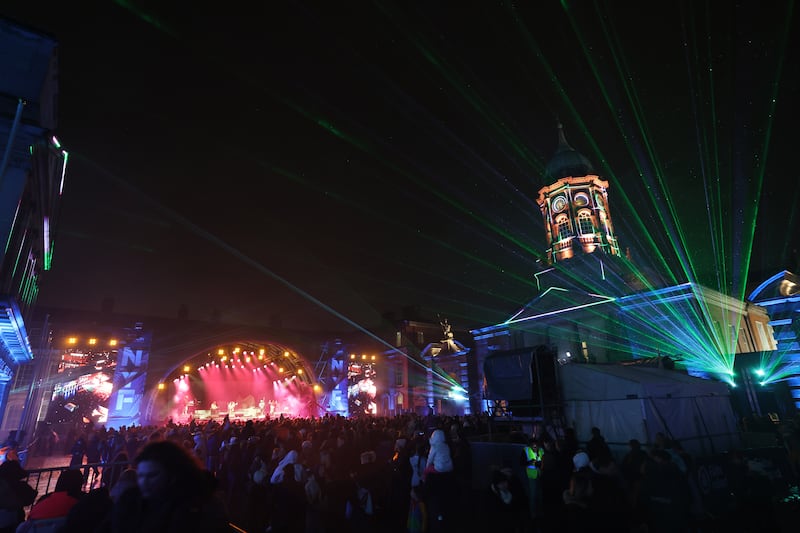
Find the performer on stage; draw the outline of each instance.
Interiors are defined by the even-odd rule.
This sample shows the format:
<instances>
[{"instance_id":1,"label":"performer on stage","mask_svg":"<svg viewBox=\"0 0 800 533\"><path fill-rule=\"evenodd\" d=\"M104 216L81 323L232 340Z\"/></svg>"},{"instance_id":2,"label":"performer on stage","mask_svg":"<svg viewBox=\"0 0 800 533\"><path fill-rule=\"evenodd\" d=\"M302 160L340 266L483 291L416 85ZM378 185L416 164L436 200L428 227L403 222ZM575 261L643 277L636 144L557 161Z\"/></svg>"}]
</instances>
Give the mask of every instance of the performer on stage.
<instances>
[{"instance_id":1,"label":"performer on stage","mask_svg":"<svg viewBox=\"0 0 800 533\"><path fill-rule=\"evenodd\" d=\"M237 404L238 403L232 400L228 402L228 414L229 418L234 418L235 408Z\"/></svg>"},{"instance_id":2,"label":"performer on stage","mask_svg":"<svg viewBox=\"0 0 800 533\"><path fill-rule=\"evenodd\" d=\"M263 416L267 413L265 413L265 408L266 404L265 399L262 397L259 402L258 405L260 415Z\"/></svg>"}]
</instances>

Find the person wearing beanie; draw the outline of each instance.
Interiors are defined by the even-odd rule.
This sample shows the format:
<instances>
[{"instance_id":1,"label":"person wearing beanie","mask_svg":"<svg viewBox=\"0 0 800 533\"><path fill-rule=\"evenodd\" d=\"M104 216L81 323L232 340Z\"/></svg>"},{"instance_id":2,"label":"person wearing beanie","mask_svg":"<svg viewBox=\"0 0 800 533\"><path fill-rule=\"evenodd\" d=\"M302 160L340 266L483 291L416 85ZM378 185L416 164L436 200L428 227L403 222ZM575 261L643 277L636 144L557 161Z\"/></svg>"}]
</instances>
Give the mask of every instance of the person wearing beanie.
<instances>
[{"instance_id":1,"label":"person wearing beanie","mask_svg":"<svg viewBox=\"0 0 800 533\"><path fill-rule=\"evenodd\" d=\"M0 533L13 533L17 527L25 518L24 508L32 504L38 492L22 480L28 475L17 460L7 460L0 465Z\"/></svg>"},{"instance_id":2,"label":"person wearing beanie","mask_svg":"<svg viewBox=\"0 0 800 533\"><path fill-rule=\"evenodd\" d=\"M580 451L573 456L573 461L574 469L576 472L591 468L591 464L589 456L586 452Z\"/></svg>"},{"instance_id":3,"label":"person wearing beanie","mask_svg":"<svg viewBox=\"0 0 800 533\"><path fill-rule=\"evenodd\" d=\"M69 511L78 501L82 495L83 475L80 470L74 469L69 469L61 472L57 481L54 492L48 495L43 496L32 508L29 514L28 518L32 520L66 517Z\"/></svg>"}]
</instances>

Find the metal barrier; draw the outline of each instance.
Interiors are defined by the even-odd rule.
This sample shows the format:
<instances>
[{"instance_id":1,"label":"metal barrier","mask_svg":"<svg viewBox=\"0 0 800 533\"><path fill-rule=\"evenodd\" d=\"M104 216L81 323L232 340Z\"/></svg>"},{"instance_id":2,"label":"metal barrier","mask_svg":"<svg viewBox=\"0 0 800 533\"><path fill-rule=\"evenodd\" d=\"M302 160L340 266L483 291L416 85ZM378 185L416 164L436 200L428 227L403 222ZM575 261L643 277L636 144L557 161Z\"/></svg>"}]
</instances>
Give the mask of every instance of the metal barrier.
<instances>
[{"instance_id":1,"label":"metal barrier","mask_svg":"<svg viewBox=\"0 0 800 533\"><path fill-rule=\"evenodd\" d=\"M108 474L117 474L116 476L111 476L112 479L118 477L118 474L112 470L117 468L119 473L129 467L131 463L125 462L119 463L97 463L83 464L78 467L66 466L31 469L26 470L28 475L24 480L32 487L37 490L37 502L40 497L53 491L59 476L63 472L71 468L83 471L84 481L82 490L86 492L90 490L104 485L109 478L109 475L104 479L104 473Z\"/></svg>"}]
</instances>

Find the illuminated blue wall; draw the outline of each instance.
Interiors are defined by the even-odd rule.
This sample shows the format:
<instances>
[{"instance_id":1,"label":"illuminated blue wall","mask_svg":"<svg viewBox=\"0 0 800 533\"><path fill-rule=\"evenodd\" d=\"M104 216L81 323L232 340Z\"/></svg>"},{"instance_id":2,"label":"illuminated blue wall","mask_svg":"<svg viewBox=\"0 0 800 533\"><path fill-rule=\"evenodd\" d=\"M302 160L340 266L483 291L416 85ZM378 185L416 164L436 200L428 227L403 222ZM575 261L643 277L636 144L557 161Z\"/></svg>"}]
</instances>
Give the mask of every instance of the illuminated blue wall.
<instances>
[{"instance_id":1,"label":"illuminated blue wall","mask_svg":"<svg viewBox=\"0 0 800 533\"><path fill-rule=\"evenodd\" d=\"M777 345L777 351L787 363L792 364L795 368L800 369L800 289L797 276L787 271L781 271L765 281L750 294L749 299L753 302L767 310ZM800 409L800 372L796 372L787 379L791 395L794 399L796 408Z\"/></svg>"}]
</instances>

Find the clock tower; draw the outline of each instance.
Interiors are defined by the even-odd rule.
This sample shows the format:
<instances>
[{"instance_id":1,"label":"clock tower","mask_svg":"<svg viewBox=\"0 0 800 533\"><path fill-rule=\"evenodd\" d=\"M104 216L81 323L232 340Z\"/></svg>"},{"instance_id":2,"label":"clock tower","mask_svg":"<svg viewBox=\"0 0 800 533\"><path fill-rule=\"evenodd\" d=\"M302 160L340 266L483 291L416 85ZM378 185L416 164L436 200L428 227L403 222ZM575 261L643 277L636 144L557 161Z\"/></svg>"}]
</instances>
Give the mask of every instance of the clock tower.
<instances>
[{"instance_id":1,"label":"clock tower","mask_svg":"<svg viewBox=\"0 0 800 533\"><path fill-rule=\"evenodd\" d=\"M558 149L546 167L545 182L551 183L539 189L537 201L544 219L547 247L547 262L551 265L582 255L600 253L615 256L620 256L619 246L615 236L607 196L608 182L597 175L588 159L569 145L565 138L562 125L558 124Z\"/></svg>"}]
</instances>

